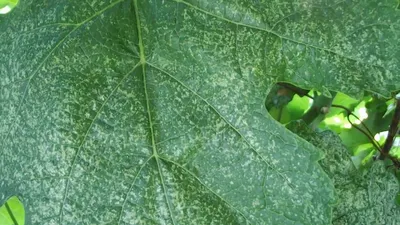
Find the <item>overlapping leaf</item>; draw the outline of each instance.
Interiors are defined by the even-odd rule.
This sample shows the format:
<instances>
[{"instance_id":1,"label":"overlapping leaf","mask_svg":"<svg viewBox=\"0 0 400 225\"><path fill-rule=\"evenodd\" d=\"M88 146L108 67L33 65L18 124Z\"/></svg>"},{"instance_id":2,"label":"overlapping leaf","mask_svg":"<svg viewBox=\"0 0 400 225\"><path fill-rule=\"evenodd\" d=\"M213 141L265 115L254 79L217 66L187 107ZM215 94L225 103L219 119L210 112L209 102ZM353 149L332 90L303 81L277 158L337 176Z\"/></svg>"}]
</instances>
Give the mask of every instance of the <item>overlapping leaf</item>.
<instances>
[{"instance_id":1,"label":"overlapping leaf","mask_svg":"<svg viewBox=\"0 0 400 225\"><path fill-rule=\"evenodd\" d=\"M221 0L217 1L127 0L63 1L26 0L5 17L0 17L0 175L0 202L12 195L18 195L26 206L28 224L293 224L327 224L330 220L333 187L316 162L322 155L311 146L286 130L268 116L263 106L265 96L276 80L283 80L323 91L333 89L356 95L365 88L384 94L399 87L397 42L399 18L392 1L245 1Z\"/></svg>"},{"instance_id":2,"label":"overlapping leaf","mask_svg":"<svg viewBox=\"0 0 400 225\"><path fill-rule=\"evenodd\" d=\"M395 199L399 191L398 181L391 171L387 169L383 162L375 162L372 167L365 171L358 171L352 162L349 152L343 144L341 140L337 135L330 131L325 131L319 133L309 130L305 124L294 122L287 127L318 147L326 153L325 158L319 162L332 180L333 180L338 198L338 202L333 211L333 224L341 225L370 224L400 224L400 206L396 204Z\"/></svg>"}]
</instances>

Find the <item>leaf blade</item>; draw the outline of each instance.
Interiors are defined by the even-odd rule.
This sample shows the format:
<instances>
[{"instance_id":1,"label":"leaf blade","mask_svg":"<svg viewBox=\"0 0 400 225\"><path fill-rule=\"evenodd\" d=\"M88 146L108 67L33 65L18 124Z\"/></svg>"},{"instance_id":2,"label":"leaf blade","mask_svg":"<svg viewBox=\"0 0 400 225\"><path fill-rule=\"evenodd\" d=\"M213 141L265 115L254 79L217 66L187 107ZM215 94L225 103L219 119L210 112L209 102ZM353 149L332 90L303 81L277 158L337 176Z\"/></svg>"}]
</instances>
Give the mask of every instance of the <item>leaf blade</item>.
<instances>
[{"instance_id":1,"label":"leaf blade","mask_svg":"<svg viewBox=\"0 0 400 225\"><path fill-rule=\"evenodd\" d=\"M47 3L26 1L0 23L1 28L11 32L2 33L0 52L8 57L1 57L1 83L2 87L1 102L5 107L1 112L3 154L1 160L1 172L7 176L0 186L0 198L19 192L24 196L30 224L75 223L77 217L82 224L99 223L129 223L133 218L150 223L172 223L172 215L175 222L206 219L223 223L268 223L272 224L299 223L323 224L330 220L330 205L333 199L332 185L316 163L322 155L310 145L294 136L270 118L263 106L265 96L273 83L280 79L311 86L320 84L316 77L309 81L281 74L290 70L285 61L294 53L294 48L277 36L260 29L257 11L245 24L216 14L213 8L201 8L200 2L191 2L197 9L182 1L95 1L88 3L55 2ZM181 189L193 186L201 190L197 195L189 195ZM210 211L195 199L201 197L211 201ZM222 9L232 3L224 1L213 6ZM362 89L357 81L350 91ZM181 206L188 210L186 215L178 213ZM211 216L198 219L197 214ZM284 55L281 51L282 46L286 46ZM334 88L343 88L335 83ZM224 201L213 193L223 197Z\"/></svg>"}]
</instances>

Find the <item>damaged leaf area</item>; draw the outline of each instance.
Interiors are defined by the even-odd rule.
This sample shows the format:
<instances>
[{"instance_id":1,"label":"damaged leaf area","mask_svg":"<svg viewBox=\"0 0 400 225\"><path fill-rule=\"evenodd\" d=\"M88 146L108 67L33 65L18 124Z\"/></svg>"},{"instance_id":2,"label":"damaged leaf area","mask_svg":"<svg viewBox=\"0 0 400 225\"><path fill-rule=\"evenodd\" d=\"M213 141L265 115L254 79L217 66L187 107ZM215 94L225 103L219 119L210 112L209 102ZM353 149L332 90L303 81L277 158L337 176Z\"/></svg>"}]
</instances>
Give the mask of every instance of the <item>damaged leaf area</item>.
<instances>
[{"instance_id":1,"label":"damaged leaf area","mask_svg":"<svg viewBox=\"0 0 400 225\"><path fill-rule=\"evenodd\" d=\"M334 198L332 182L318 164L323 154L312 145L288 131L269 116L264 106L265 97L276 81L284 81L321 91L334 90L358 97L364 89L385 95L400 88L399 67L400 51L397 45L400 18L393 1L320 1L148 0L120 0L66 1L23 0L9 15L0 19L0 206L11 196L17 196L24 204L27 224L321 224L330 224Z\"/></svg>"}]
</instances>

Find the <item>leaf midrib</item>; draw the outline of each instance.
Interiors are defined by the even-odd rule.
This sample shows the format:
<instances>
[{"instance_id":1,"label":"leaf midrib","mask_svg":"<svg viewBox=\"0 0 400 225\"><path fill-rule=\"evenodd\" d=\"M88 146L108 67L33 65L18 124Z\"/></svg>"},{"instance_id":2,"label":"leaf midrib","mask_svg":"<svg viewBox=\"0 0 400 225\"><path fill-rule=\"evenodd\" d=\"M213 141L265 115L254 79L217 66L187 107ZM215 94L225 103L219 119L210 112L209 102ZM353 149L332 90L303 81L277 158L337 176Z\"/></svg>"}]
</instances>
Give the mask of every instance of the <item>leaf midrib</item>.
<instances>
[{"instance_id":1,"label":"leaf midrib","mask_svg":"<svg viewBox=\"0 0 400 225\"><path fill-rule=\"evenodd\" d=\"M158 153L157 144L155 140L155 136L153 122L153 117L151 113L150 100L147 85L146 66L150 66L159 71L167 75L177 82L182 86L193 94L198 97L217 113L225 122L228 126L232 128L244 141L259 158L269 167L275 171L285 180L290 184L286 177L282 174L265 159L249 142L241 133L238 129L233 126L215 107L197 93L188 87L183 83L175 77L167 72L156 66L146 61L146 55L144 50L144 46L140 20L139 11L137 0L133 0L136 17L138 37L138 42L140 57L140 63L142 68L143 82L144 87L149 126L151 138L151 142L153 153L145 163L140 169L136 175L131 185L132 188L143 168L144 168L151 158L155 158L161 183L171 219L173 224L176 224L172 210L172 206L168 197L167 190L164 179L164 176L161 167L161 160L167 161L179 166L195 178L201 184L208 190L219 198L227 204L231 208L237 211L241 215L248 220L248 218L241 211L234 207L227 201L223 198L217 194L208 187L189 171L175 162L162 157ZM120 214L119 221L120 222L122 218L123 208L125 207L122 207ZM125 197L127 198L131 191L131 187L127 192ZM123 206L126 204L123 202Z\"/></svg>"},{"instance_id":2,"label":"leaf midrib","mask_svg":"<svg viewBox=\"0 0 400 225\"><path fill-rule=\"evenodd\" d=\"M156 144L153 123L153 118L151 114L150 101L147 84L146 67L146 61L143 41L140 18L139 13L139 8L137 0L133 0L133 5L135 13L136 19L136 25L138 36L140 60L142 71L144 89L146 102L146 108L147 112L151 138L151 144L153 151L153 157L155 158L162 187L170 216L173 225L177 224L176 223L172 211L172 207L169 199L167 193L167 189L165 184L164 177L161 167L161 163L159 157Z\"/></svg>"}]
</instances>

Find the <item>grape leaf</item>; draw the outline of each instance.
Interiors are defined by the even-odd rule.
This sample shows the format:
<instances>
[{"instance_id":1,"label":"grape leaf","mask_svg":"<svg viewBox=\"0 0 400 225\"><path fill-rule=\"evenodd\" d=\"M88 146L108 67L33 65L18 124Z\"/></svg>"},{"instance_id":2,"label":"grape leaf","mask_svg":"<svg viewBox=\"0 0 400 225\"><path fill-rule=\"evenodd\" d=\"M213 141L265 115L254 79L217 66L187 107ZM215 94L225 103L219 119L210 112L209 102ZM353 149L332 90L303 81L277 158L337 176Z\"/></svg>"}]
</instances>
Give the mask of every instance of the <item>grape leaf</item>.
<instances>
[{"instance_id":1,"label":"grape leaf","mask_svg":"<svg viewBox=\"0 0 400 225\"><path fill-rule=\"evenodd\" d=\"M68 1L24 0L9 14L0 17L0 132L1 138L0 175L0 205L10 196L17 195L25 205L27 224L310 224L327 224L331 221L332 184L316 162L321 156L321 152L286 130L268 115L263 105L265 96L276 81L288 81L304 87L342 91L353 96L366 89L385 94L400 87L398 72L399 51L396 45L399 17L391 1L352 2L348 1L283 1L271 2L222 0L218 1L170 0L118 0Z\"/></svg>"},{"instance_id":2,"label":"grape leaf","mask_svg":"<svg viewBox=\"0 0 400 225\"><path fill-rule=\"evenodd\" d=\"M395 176L387 169L383 162L379 161L373 163L372 167L364 171L357 170L353 164L349 152L343 144L339 136L331 131L326 131L317 133L311 130L303 123L294 122L286 126L291 130L312 143L326 153L325 158L319 162L332 180L333 180L338 198L338 203L333 210L333 224L341 225L370 224L400 224L400 206L396 204L395 199L399 190L398 182Z\"/></svg>"}]
</instances>

